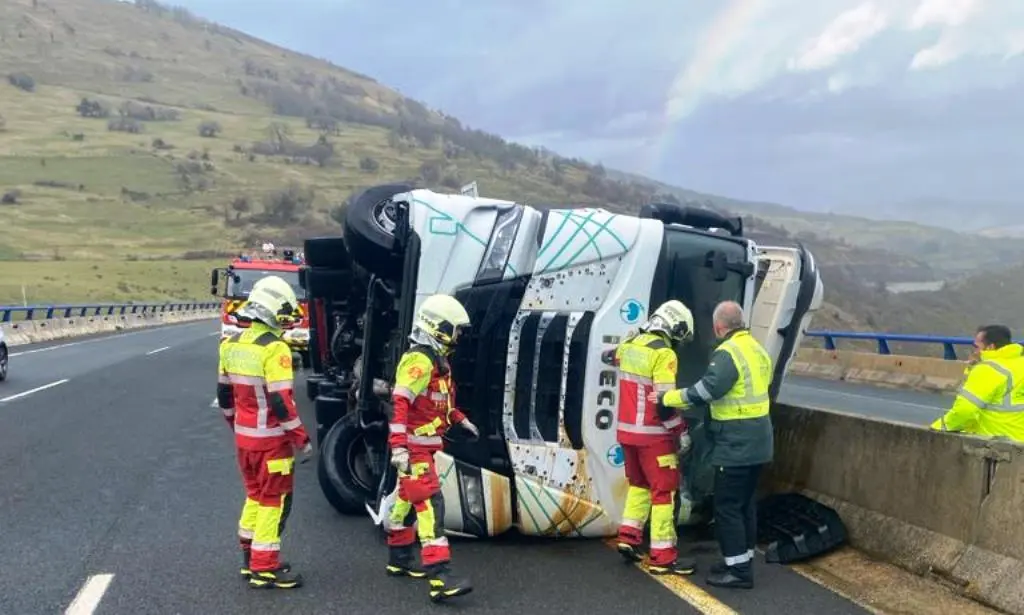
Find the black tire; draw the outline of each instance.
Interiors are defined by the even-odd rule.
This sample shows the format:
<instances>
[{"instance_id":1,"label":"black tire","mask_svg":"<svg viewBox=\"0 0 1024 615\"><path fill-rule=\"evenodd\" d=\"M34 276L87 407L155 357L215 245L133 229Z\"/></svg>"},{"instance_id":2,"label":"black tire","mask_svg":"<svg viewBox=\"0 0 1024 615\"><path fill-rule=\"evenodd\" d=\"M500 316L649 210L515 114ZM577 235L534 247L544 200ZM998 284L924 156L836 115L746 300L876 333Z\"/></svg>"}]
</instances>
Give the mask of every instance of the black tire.
<instances>
[{"instance_id":1,"label":"black tire","mask_svg":"<svg viewBox=\"0 0 1024 615\"><path fill-rule=\"evenodd\" d=\"M393 253L394 237L392 230L387 228L389 222L393 225L395 218L390 198L395 195L415 189L410 184L386 184L368 188L353 198L345 211L344 226L344 235L351 257L367 270L385 278L394 278L401 274L403 255Z\"/></svg>"},{"instance_id":2,"label":"black tire","mask_svg":"<svg viewBox=\"0 0 1024 615\"><path fill-rule=\"evenodd\" d=\"M327 433L320 444L318 458L318 479L322 492L332 507L342 514L351 515L366 515L365 504L374 502L380 478L372 475L368 461L364 437L366 432L359 426L356 414L351 413L334 424Z\"/></svg>"},{"instance_id":3,"label":"black tire","mask_svg":"<svg viewBox=\"0 0 1024 615\"><path fill-rule=\"evenodd\" d=\"M0 382L6 381L9 367L9 355L7 347L5 344L0 344Z\"/></svg>"}]
</instances>

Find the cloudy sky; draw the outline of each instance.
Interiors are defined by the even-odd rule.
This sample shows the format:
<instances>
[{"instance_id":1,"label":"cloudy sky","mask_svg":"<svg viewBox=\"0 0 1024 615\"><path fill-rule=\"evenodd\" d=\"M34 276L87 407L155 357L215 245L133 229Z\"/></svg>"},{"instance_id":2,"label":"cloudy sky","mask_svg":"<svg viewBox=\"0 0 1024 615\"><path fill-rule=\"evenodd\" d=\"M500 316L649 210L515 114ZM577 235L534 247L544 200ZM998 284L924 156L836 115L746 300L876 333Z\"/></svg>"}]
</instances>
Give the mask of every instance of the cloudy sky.
<instances>
[{"instance_id":1,"label":"cloudy sky","mask_svg":"<svg viewBox=\"0 0 1024 615\"><path fill-rule=\"evenodd\" d=\"M469 124L521 142L535 144L697 190L821 210L866 204L886 206L922 197L1020 202L1024 183L1024 0L430 0L177 0L200 15L370 75Z\"/></svg>"}]
</instances>

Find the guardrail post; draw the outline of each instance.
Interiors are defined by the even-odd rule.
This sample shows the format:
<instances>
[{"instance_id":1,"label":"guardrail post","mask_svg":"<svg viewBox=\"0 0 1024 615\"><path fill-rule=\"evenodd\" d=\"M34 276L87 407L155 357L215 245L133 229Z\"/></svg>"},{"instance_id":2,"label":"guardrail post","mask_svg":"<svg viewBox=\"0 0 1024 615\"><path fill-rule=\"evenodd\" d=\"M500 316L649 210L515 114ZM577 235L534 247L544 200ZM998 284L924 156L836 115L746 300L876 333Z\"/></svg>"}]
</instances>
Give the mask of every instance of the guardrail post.
<instances>
[{"instance_id":1,"label":"guardrail post","mask_svg":"<svg viewBox=\"0 0 1024 615\"><path fill-rule=\"evenodd\" d=\"M944 358L947 360L958 360L954 344L947 342L943 344L944 348Z\"/></svg>"},{"instance_id":2,"label":"guardrail post","mask_svg":"<svg viewBox=\"0 0 1024 615\"><path fill-rule=\"evenodd\" d=\"M888 344L887 339L883 337L879 337L877 341L878 341L878 346L879 354L886 355L891 354Z\"/></svg>"},{"instance_id":3,"label":"guardrail post","mask_svg":"<svg viewBox=\"0 0 1024 615\"><path fill-rule=\"evenodd\" d=\"M824 346L826 350L834 351L836 350L836 346L834 338L830 335L824 335Z\"/></svg>"},{"instance_id":4,"label":"guardrail post","mask_svg":"<svg viewBox=\"0 0 1024 615\"><path fill-rule=\"evenodd\" d=\"M0 322L11 322L11 318L12 310L8 309L4 310L0 314Z\"/></svg>"}]
</instances>

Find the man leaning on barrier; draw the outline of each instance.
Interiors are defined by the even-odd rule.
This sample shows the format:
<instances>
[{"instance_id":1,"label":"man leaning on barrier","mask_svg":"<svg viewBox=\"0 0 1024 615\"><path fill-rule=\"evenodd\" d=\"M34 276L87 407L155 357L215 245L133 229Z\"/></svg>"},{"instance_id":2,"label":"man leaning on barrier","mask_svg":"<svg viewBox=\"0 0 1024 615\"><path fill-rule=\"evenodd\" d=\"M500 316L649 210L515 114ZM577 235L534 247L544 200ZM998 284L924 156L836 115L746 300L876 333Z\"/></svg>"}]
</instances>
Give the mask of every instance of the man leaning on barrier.
<instances>
[{"instance_id":1,"label":"man leaning on barrier","mask_svg":"<svg viewBox=\"0 0 1024 615\"><path fill-rule=\"evenodd\" d=\"M965 381L958 393L950 410L931 425L931 429L990 437L1003 437L1024 443L1024 347L1012 341L1011 331L1004 325L988 325L979 328L975 337L974 345L978 355L976 363L970 367Z\"/></svg>"}]
</instances>

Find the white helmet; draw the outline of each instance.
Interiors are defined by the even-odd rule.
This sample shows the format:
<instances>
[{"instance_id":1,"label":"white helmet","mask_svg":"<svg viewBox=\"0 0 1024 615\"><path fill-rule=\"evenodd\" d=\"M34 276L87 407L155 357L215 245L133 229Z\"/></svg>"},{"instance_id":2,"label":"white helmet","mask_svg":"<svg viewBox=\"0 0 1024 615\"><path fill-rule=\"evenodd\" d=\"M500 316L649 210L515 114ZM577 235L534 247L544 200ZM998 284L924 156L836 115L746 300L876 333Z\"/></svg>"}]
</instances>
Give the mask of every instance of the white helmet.
<instances>
[{"instance_id":1,"label":"white helmet","mask_svg":"<svg viewBox=\"0 0 1024 615\"><path fill-rule=\"evenodd\" d=\"M660 332L666 334L674 341L684 343L692 341L694 333L694 325L692 313L681 301L671 300L664 303L656 309L642 329L648 332Z\"/></svg>"},{"instance_id":2,"label":"white helmet","mask_svg":"<svg viewBox=\"0 0 1024 615\"><path fill-rule=\"evenodd\" d=\"M422 342L418 333L426 336L438 350L445 350L455 345L461 330L470 325L470 319L465 309L459 301L450 295L442 294L436 294L425 299L417 312L413 325L414 331L414 341Z\"/></svg>"},{"instance_id":3,"label":"white helmet","mask_svg":"<svg viewBox=\"0 0 1024 615\"><path fill-rule=\"evenodd\" d=\"M247 300L237 312L238 316L252 320L258 320L269 326L276 328L293 324L301 318L298 300L293 289L285 280L278 276L270 275L257 281L249 295Z\"/></svg>"}]
</instances>

